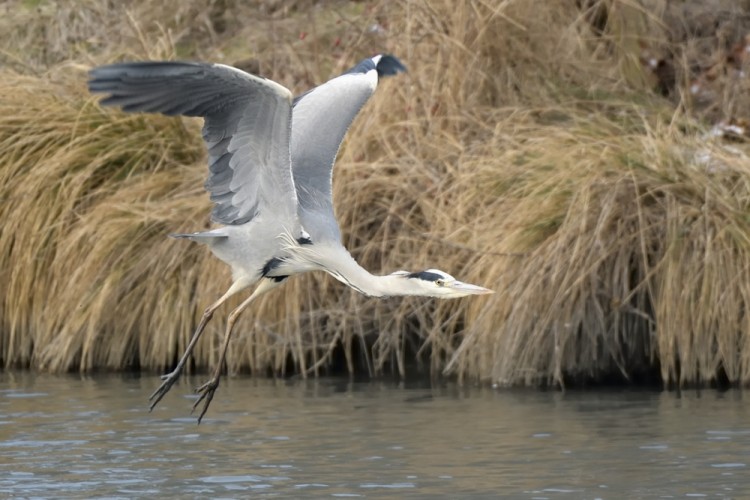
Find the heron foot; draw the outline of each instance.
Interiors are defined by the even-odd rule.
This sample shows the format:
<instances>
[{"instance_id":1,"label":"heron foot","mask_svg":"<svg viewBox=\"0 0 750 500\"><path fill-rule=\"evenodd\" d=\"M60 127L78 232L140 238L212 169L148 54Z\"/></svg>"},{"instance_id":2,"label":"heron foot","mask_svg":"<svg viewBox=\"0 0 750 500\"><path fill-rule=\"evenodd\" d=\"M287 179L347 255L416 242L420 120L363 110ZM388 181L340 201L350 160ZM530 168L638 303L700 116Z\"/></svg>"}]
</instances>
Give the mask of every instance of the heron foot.
<instances>
[{"instance_id":1,"label":"heron foot","mask_svg":"<svg viewBox=\"0 0 750 500\"><path fill-rule=\"evenodd\" d=\"M181 373L181 368L178 368L167 374L162 375L161 378L164 382L149 396L150 405L149 409L151 412L154 408L164 396L170 390L172 386L179 377Z\"/></svg>"},{"instance_id":2,"label":"heron foot","mask_svg":"<svg viewBox=\"0 0 750 500\"><path fill-rule=\"evenodd\" d=\"M215 392L219 385L220 376L214 375L210 380L194 390L200 396L195 402L190 412L193 413L200 403L205 400L202 410L198 418L198 423L199 425L208 408L213 398Z\"/></svg>"}]
</instances>

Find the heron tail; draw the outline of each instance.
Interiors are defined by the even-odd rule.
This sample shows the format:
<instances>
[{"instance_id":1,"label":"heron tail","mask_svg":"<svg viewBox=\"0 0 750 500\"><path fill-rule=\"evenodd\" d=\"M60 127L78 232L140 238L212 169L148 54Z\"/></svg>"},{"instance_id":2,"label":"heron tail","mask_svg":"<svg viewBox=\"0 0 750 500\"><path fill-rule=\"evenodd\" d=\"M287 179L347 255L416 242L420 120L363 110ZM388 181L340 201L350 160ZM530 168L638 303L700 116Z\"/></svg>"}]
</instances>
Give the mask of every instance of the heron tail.
<instances>
[{"instance_id":1,"label":"heron tail","mask_svg":"<svg viewBox=\"0 0 750 500\"><path fill-rule=\"evenodd\" d=\"M169 234L169 237L180 239L190 239L190 240L202 243L209 244L213 243L219 240L227 238L229 235L221 231L214 230L212 231L189 233L175 233Z\"/></svg>"}]
</instances>

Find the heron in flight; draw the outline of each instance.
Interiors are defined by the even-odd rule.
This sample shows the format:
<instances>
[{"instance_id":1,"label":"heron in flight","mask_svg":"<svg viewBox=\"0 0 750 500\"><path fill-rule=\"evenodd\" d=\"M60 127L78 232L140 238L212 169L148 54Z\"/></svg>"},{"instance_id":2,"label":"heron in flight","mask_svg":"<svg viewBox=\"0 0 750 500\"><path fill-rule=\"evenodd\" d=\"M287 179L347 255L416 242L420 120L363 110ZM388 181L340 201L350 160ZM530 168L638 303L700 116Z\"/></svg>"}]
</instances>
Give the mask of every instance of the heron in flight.
<instances>
[{"instance_id":1,"label":"heron in flight","mask_svg":"<svg viewBox=\"0 0 750 500\"><path fill-rule=\"evenodd\" d=\"M90 70L89 91L106 95L100 104L120 107L127 112L148 112L204 118L202 134L208 150L209 174L205 186L214 204L211 220L222 225L209 231L170 235L206 244L213 254L231 267L233 280L227 291L206 309L189 343L173 371L161 377L163 382L150 397L152 410L176 382L213 313L232 296L256 284L254 291L228 315L219 361L210 379L195 390L199 396L192 407L193 411L204 401L198 422L204 417L219 383L234 323L252 301L283 283L291 275L320 269L365 295L376 297L417 295L444 298L491 293L489 289L455 280L450 274L434 269L418 272L397 271L387 275L373 275L360 266L342 244L332 202L332 169L339 147L350 124L377 87L379 79L407 70L393 55L378 55L365 59L341 75L296 97L286 88L270 80L221 64L190 62L129 62L98 67Z\"/></svg>"}]
</instances>

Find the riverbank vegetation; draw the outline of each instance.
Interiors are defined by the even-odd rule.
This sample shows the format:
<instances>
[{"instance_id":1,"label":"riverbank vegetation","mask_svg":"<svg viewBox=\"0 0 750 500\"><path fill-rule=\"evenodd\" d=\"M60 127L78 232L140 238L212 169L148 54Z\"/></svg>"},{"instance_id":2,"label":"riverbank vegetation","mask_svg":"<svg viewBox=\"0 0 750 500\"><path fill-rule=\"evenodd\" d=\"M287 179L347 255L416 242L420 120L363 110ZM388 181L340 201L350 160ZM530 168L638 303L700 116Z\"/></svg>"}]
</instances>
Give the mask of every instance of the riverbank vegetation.
<instances>
[{"instance_id":1,"label":"riverbank vegetation","mask_svg":"<svg viewBox=\"0 0 750 500\"><path fill-rule=\"evenodd\" d=\"M647 380L671 385L750 383L750 172L746 128L749 112L746 37L750 32L750 7L744 2L671 2L626 0L470 2L237 2L107 2L10 2L0 23L9 44L0 54L0 354L4 366L54 371L109 369L165 370L181 354L204 307L220 295L230 281L229 271L202 246L166 238L167 234L208 228L210 203L202 188L206 163L197 120L126 114L100 107L86 91L86 70L95 65L124 59L171 58L219 61L268 76L299 93L340 73L366 55L392 51L408 65L409 73L384 82L352 128L337 161L333 188L346 246L374 274L439 267L466 281L496 289L496 295L442 302L422 299L369 300L324 275L298 276L264 298L241 318L228 357L230 371L280 375L332 372L413 374L419 370L505 386ZM223 324L219 313L195 351L193 370L205 370L216 361Z\"/></svg>"}]
</instances>

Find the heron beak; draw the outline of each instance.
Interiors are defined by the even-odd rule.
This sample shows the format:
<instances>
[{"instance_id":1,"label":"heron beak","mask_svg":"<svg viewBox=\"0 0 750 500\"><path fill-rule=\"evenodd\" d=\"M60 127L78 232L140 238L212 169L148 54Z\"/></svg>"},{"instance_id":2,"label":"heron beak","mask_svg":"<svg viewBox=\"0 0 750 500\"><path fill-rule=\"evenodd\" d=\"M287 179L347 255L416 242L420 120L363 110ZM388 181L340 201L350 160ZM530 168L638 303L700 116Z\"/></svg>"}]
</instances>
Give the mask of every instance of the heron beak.
<instances>
[{"instance_id":1,"label":"heron beak","mask_svg":"<svg viewBox=\"0 0 750 500\"><path fill-rule=\"evenodd\" d=\"M464 295L476 295L491 294L495 293L494 290L488 289L480 286L462 282L456 281L447 285L451 287L450 288Z\"/></svg>"}]
</instances>

